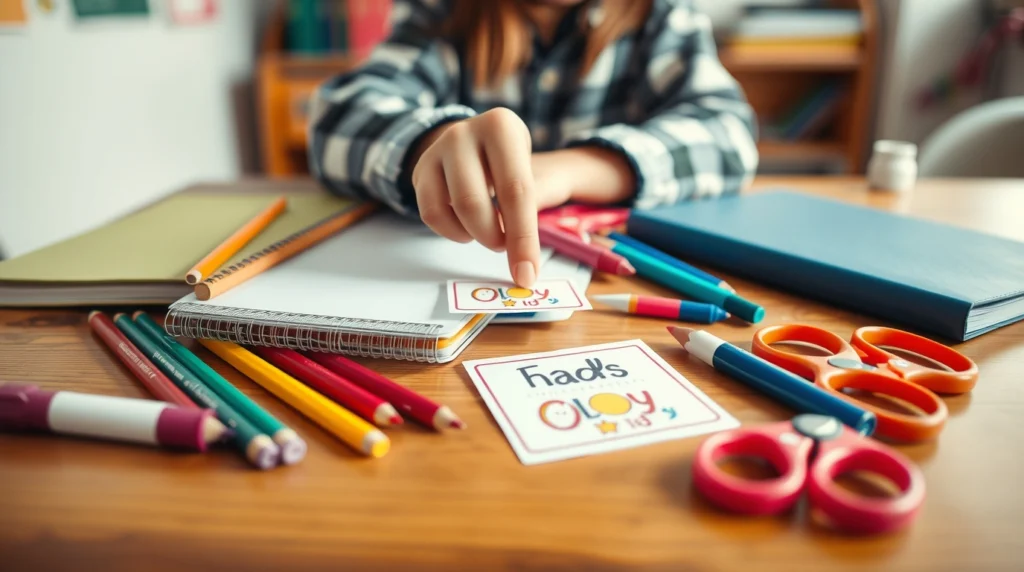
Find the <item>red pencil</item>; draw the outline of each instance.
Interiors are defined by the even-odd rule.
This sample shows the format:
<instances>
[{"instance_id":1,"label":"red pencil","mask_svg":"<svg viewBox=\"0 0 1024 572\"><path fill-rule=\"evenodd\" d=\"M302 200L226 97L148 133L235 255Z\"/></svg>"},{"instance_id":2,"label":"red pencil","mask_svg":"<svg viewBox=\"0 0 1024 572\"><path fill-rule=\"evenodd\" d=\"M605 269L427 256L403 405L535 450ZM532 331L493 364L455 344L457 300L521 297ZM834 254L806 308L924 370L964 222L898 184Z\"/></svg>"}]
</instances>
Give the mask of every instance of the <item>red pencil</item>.
<instances>
[{"instance_id":1,"label":"red pencil","mask_svg":"<svg viewBox=\"0 0 1024 572\"><path fill-rule=\"evenodd\" d=\"M312 360L293 350L283 348L253 347L252 349L261 357L302 382L365 419L383 427L402 424L403 420L394 407L389 403Z\"/></svg>"},{"instance_id":2,"label":"red pencil","mask_svg":"<svg viewBox=\"0 0 1024 572\"><path fill-rule=\"evenodd\" d=\"M603 272L621 275L636 275L636 269L622 256L604 247L584 242L578 237L565 231L541 223L538 227L540 241L543 246L549 247L557 252Z\"/></svg>"},{"instance_id":3,"label":"red pencil","mask_svg":"<svg viewBox=\"0 0 1024 572\"><path fill-rule=\"evenodd\" d=\"M310 351L307 356L321 365L367 390L386 400L417 421L427 426L440 430L447 428L464 429L466 424L447 407L436 403L343 356Z\"/></svg>"},{"instance_id":4,"label":"red pencil","mask_svg":"<svg viewBox=\"0 0 1024 572\"><path fill-rule=\"evenodd\" d=\"M195 409L201 409L149 361L121 332L114 324L111 319L101 312L93 310L88 317L88 322L92 329L108 347L132 372L139 380L157 399L183 407Z\"/></svg>"}]
</instances>

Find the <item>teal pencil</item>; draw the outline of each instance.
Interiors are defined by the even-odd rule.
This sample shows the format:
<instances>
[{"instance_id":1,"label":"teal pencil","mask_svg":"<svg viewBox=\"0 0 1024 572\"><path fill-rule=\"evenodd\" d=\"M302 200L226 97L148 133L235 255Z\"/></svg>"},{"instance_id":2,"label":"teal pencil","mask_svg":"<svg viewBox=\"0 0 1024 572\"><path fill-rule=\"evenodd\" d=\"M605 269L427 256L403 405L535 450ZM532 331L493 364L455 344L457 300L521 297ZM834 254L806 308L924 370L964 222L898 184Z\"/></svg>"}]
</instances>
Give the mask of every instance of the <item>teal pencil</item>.
<instances>
[{"instance_id":1,"label":"teal pencil","mask_svg":"<svg viewBox=\"0 0 1024 572\"><path fill-rule=\"evenodd\" d=\"M657 249L632 237L615 232L611 232L606 236L617 243L624 244L678 269L687 272L712 284L720 287L728 291L735 293L735 289L725 281L711 274Z\"/></svg>"},{"instance_id":2,"label":"teal pencil","mask_svg":"<svg viewBox=\"0 0 1024 572\"><path fill-rule=\"evenodd\" d=\"M624 244L615 242L600 236L592 236L593 241L626 258L634 267L639 275L697 300L717 305L731 314L751 323L760 322L764 317L765 312L763 308L729 291L714 285L689 273L682 271Z\"/></svg>"},{"instance_id":3,"label":"teal pencil","mask_svg":"<svg viewBox=\"0 0 1024 572\"><path fill-rule=\"evenodd\" d=\"M250 463L261 469L270 469L279 462L280 450L270 437L262 433L249 421L220 398L200 381L181 363L160 349L159 344L150 338L124 314L116 314L113 322L135 346L151 360L174 383L195 402L201 406L214 410L221 421L235 431L234 443Z\"/></svg>"},{"instance_id":4,"label":"teal pencil","mask_svg":"<svg viewBox=\"0 0 1024 572\"><path fill-rule=\"evenodd\" d=\"M160 344L180 361L207 386L232 407L243 415L258 429L272 438L281 447L281 461L286 464L296 464L306 455L307 445L295 431L286 426L240 391L168 333L144 312L138 311L133 314L134 321L149 337Z\"/></svg>"}]
</instances>

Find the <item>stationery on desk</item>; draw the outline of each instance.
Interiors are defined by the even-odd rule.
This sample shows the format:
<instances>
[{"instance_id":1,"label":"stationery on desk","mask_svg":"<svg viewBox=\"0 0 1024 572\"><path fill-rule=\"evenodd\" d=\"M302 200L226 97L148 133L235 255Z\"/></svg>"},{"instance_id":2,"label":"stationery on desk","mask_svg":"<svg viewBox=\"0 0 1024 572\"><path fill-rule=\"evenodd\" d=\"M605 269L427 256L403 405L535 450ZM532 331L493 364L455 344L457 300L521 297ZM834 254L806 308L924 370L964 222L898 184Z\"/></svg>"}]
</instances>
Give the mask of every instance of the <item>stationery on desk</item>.
<instances>
[{"instance_id":1,"label":"stationery on desk","mask_svg":"<svg viewBox=\"0 0 1024 572\"><path fill-rule=\"evenodd\" d=\"M528 465L602 453L727 429L739 425L735 419L665 362L640 339L540 353L469 361L462 363L521 462Z\"/></svg>"},{"instance_id":2,"label":"stationery on desk","mask_svg":"<svg viewBox=\"0 0 1024 572\"><path fill-rule=\"evenodd\" d=\"M480 312L456 313L449 311L444 285L453 277L482 282L506 284L508 272L507 257L475 243L460 244L438 236L424 226L415 224L393 213L381 212L368 217L336 235L206 302L191 293L171 305L164 325L171 334L191 338L207 338L247 345L276 346L373 357L431 362L447 362L457 357L490 321L494 314ZM542 249L542 262L550 258L551 249ZM546 278L542 265L540 279Z\"/></svg>"},{"instance_id":3,"label":"stationery on desk","mask_svg":"<svg viewBox=\"0 0 1024 572\"><path fill-rule=\"evenodd\" d=\"M210 340L200 340L204 346L239 371L354 449L371 457L378 458L387 454L391 445L390 439L379 429L347 410L245 349L233 343Z\"/></svg>"},{"instance_id":4,"label":"stationery on desk","mask_svg":"<svg viewBox=\"0 0 1024 572\"><path fill-rule=\"evenodd\" d=\"M239 252L242 248L261 232L288 207L286 197L281 197L237 230L194 266L186 275L185 279L188 284L193 285L203 281Z\"/></svg>"},{"instance_id":5,"label":"stationery on desk","mask_svg":"<svg viewBox=\"0 0 1024 572\"><path fill-rule=\"evenodd\" d=\"M190 268L213 251L230 235L276 202L279 195L262 192L202 192L190 191L175 194L93 230L18 257L0 262L0 306L57 306L170 304L193 290L184 279ZM350 212L363 213L364 204L323 193L291 193L288 198L288 207L223 265L227 268L323 221L336 219L335 214ZM183 221L188 221L188 232L182 232Z\"/></svg>"},{"instance_id":6,"label":"stationery on desk","mask_svg":"<svg viewBox=\"0 0 1024 572\"><path fill-rule=\"evenodd\" d=\"M202 383L247 419L258 429L270 437L280 448L282 462L289 465L297 463L305 457L307 446L294 430L286 426L230 383L193 353L167 333L164 329L143 312L135 312L133 316L134 322L142 331L185 365Z\"/></svg>"},{"instance_id":7,"label":"stationery on desk","mask_svg":"<svg viewBox=\"0 0 1024 572\"><path fill-rule=\"evenodd\" d=\"M886 319L956 341L964 341L1024 318L1024 243L947 225L794 192L776 191L682 204L648 211L632 211L627 227L629 235L667 253L701 262L799 294Z\"/></svg>"},{"instance_id":8,"label":"stationery on desk","mask_svg":"<svg viewBox=\"0 0 1024 572\"><path fill-rule=\"evenodd\" d=\"M133 344L137 347L171 380L193 401L205 408L213 410L221 421L234 431L233 444L249 463L262 470L268 470L276 466L281 459L280 447L248 418L233 407L202 382L195 373L173 356L124 314L116 314L113 319L115 324Z\"/></svg>"},{"instance_id":9,"label":"stationery on desk","mask_svg":"<svg viewBox=\"0 0 1024 572\"><path fill-rule=\"evenodd\" d=\"M607 247L627 258L637 271L638 275L700 301L715 304L731 314L751 323L756 323L762 321L765 313L762 307L691 272L682 270L626 244L613 241L604 237L594 236L594 241Z\"/></svg>"},{"instance_id":10,"label":"stationery on desk","mask_svg":"<svg viewBox=\"0 0 1024 572\"><path fill-rule=\"evenodd\" d=\"M210 444L215 443L229 434L228 429L215 418L210 410L180 407L166 402L63 391L46 391L32 385L8 383L0 386L0 430L31 430L204 452Z\"/></svg>"}]
</instances>

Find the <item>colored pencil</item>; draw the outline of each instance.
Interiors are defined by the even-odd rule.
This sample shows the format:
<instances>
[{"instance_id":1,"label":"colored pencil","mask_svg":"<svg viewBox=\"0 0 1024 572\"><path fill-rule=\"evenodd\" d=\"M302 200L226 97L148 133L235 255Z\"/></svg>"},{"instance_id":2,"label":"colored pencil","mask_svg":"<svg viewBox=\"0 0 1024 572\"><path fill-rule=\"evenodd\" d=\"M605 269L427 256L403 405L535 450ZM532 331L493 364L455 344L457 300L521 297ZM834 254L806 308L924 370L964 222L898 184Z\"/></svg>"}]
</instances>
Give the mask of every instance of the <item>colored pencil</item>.
<instances>
[{"instance_id":1,"label":"colored pencil","mask_svg":"<svg viewBox=\"0 0 1024 572\"><path fill-rule=\"evenodd\" d=\"M616 232L610 232L606 236L610 239L634 248L678 269L691 274L725 290L735 293L735 289L725 281L709 273L687 263L677 258L644 243L632 237Z\"/></svg>"},{"instance_id":2,"label":"colored pencil","mask_svg":"<svg viewBox=\"0 0 1024 572\"><path fill-rule=\"evenodd\" d=\"M364 418L382 427L402 424L403 420L394 407L388 402L356 385L301 354L293 350L284 348L254 347L253 351L263 359L322 394Z\"/></svg>"},{"instance_id":3,"label":"colored pencil","mask_svg":"<svg viewBox=\"0 0 1024 572\"><path fill-rule=\"evenodd\" d=\"M625 258L605 248L588 243L576 236L560 229L543 224L539 224L538 229L541 245L551 248L557 252L603 272L619 275L633 275L637 272Z\"/></svg>"},{"instance_id":4,"label":"colored pencil","mask_svg":"<svg viewBox=\"0 0 1024 572\"><path fill-rule=\"evenodd\" d=\"M124 334L131 341L184 392L199 405L215 410L218 418L235 432L234 442L237 448L252 465L264 470L275 467L280 459L280 449L270 437L260 431L244 416L233 408L203 383L185 366L146 334L126 314L116 314L113 320L115 324Z\"/></svg>"},{"instance_id":5,"label":"colored pencil","mask_svg":"<svg viewBox=\"0 0 1024 572\"><path fill-rule=\"evenodd\" d=\"M233 343L202 339L201 343L239 371L278 397L359 452L377 458L384 456L390 448L390 439L381 431L363 419L313 390L249 351Z\"/></svg>"},{"instance_id":6,"label":"colored pencil","mask_svg":"<svg viewBox=\"0 0 1024 572\"><path fill-rule=\"evenodd\" d=\"M101 312L95 310L89 314L88 321L90 326L97 335L114 354L135 376L150 393L159 400L174 404L181 407L198 409L197 405L153 365L117 328L111 319Z\"/></svg>"},{"instance_id":7,"label":"colored pencil","mask_svg":"<svg viewBox=\"0 0 1024 572\"><path fill-rule=\"evenodd\" d=\"M199 300L206 301L238 285L321 242L360 219L375 211L377 207L375 203L369 202L345 210L328 219L290 236L254 254L238 264L219 271L195 286L195 295Z\"/></svg>"},{"instance_id":8,"label":"colored pencil","mask_svg":"<svg viewBox=\"0 0 1024 572\"><path fill-rule=\"evenodd\" d=\"M599 236L593 236L593 241L607 246L628 259L637 270L639 275L696 300L715 304L731 314L751 323L757 323L763 319L765 311L762 307L739 296L732 292L725 290L658 260L627 245Z\"/></svg>"},{"instance_id":9,"label":"colored pencil","mask_svg":"<svg viewBox=\"0 0 1024 572\"><path fill-rule=\"evenodd\" d=\"M833 395L808 381L705 331L671 326L667 330L689 353L701 361L754 389L764 393L800 413L811 413L835 417L861 434L872 435L877 421L875 414Z\"/></svg>"},{"instance_id":10,"label":"colored pencil","mask_svg":"<svg viewBox=\"0 0 1024 572\"><path fill-rule=\"evenodd\" d=\"M686 301L668 298L649 296L641 296L626 294L615 294L611 295L593 295L590 299L611 307L617 310L631 314L710 324L728 318L729 314L717 306L711 304Z\"/></svg>"},{"instance_id":11,"label":"colored pencil","mask_svg":"<svg viewBox=\"0 0 1024 572\"><path fill-rule=\"evenodd\" d=\"M227 428L217 420L210 409L186 408L160 401L78 393L67 391L44 391L33 385L7 384L0 387L0 429L13 430L31 430L205 452L210 444L222 439L228 432Z\"/></svg>"},{"instance_id":12,"label":"colored pencil","mask_svg":"<svg viewBox=\"0 0 1024 572\"><path fill-rule=\"evenodd\" d=\"M364 389L386 400L398 409L423 425L439 430L449 428L464 429L466 425L446 406L440 405L413 391L392 381L385 377L341 355L309 351L306 355L321 365L360 386Z\"/></svg>"},{"instance_id":13,"label":"colored pencil","mask_svg":"<svg viewBox=\"0 0 1024 572\"><path fill-rule=\"evenodd\" d=\"M268 435L279 445L281 452L281 462L289 465L299 463L305 456L308 447L295 431L285 425L236 388L208 365L170 335L144 312L136 312L133 316L136 324L152 339L159 343L180 361L208 387L233 408L248 419L260 431Z\"/></svg>"},{"instance_id":14,"label":"colored pencil","mask_svg":"<svg viewBox=\"0 0 1024 572\"><path fill-rule=\"evenodd\" d=\"M190 269L186 276L186 282L191 285L195 285L214 272L238 252L283 212L287 205L286 197L280 197L272 204L258 214L238 229Z\"/></svg>"}]
</instances>

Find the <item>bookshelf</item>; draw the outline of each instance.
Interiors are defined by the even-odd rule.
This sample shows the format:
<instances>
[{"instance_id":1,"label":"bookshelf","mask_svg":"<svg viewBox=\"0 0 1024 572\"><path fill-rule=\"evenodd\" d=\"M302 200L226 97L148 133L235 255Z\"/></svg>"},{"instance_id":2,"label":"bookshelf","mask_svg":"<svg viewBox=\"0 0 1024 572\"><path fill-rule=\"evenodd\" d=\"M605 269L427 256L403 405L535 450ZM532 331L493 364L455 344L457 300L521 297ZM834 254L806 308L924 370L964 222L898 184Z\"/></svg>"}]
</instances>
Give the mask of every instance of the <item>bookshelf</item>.
<instances>
[{"instance_id":1,"label":"bookshelf","mask_svg":"<svg viewBox=\"0 0 1024 572\"><path fill-rule=\"evenodd\" d=\"M860 11L864 29L859 46L793 47L734 47L722 42L719 55L725 67L737 78L761 121L776 118L827 78L841 82L838 110L817 140L795 141L761 139L759 143L762 167L769 169L784 168L788 164L824 163L845 174L863 173L865 167L871 132L876 82L879 25L875 0L835 0L830 5ZM278 2L261 39L257 68L256 97L263 167L267 175L273 177L289 177L307 173L306 101L316 85L328 78L358 66L359 59L340 54L312 56L284 52L285 19L283 2Z\"/></svg>"}]
</instances>

